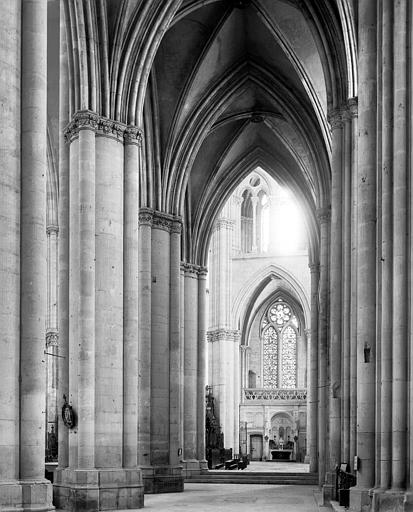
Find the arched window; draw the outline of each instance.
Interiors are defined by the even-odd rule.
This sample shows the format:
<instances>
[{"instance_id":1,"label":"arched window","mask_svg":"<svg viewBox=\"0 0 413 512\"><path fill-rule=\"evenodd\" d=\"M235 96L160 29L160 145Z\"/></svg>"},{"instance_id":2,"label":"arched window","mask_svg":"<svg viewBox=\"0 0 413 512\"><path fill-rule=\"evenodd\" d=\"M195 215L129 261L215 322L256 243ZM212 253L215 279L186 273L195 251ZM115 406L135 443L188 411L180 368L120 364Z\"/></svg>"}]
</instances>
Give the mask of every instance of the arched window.
<instances>
[{"instance_id":1,"label":"arched window","mask_svg":"<svg viewBox=\"0 0 413 512\"><path fill-rule=\"evenodd\" d=\"M241 252L248 253L252 252L253 242L253 205L251 197L251 193L247 188L242 195L243 200L241 206Z\"/></svg>"},{"instance_id":2,"label":"arched window","mask_svg":"<svg viewBox=\"0 0 413 512\"><path fill-rule=\"evenodd\" d=\"M297 384L297 337L298 321L290 305L280 297L268 309L261 323L261 337L263 348L263 388L280 388L285 389L296 388Z\"/></svg>"}]
</instances>

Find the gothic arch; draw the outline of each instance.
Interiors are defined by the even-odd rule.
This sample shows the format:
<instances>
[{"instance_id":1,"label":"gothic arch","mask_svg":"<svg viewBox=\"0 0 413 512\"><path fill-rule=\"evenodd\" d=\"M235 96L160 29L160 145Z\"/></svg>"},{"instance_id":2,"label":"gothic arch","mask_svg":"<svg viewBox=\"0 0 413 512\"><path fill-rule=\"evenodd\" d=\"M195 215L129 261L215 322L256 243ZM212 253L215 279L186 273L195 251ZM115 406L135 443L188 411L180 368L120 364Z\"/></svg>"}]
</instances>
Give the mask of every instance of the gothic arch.
<instances>
[{"instance_id":1,"label":"gothic arch","mask_svg":"<svg viewBox=\"0 0 413 512\"><path fill-rule=\"evenodd\" d=\"M248 280L236 298L232 308L232 316L234 320L234 324L239 326L241 333L241 344L245 344L248 337L250 328L256 313L260 310L263 305L269 303L281 294L285 295L296 307L298 311L302 311L303 318L303 322L306 326L310 326L310 308L308 299L302 286L292 274L285 269L275 265L270 265L260 270ZM288 290L280 288L275 293L271 293L262 303L257 304L257 300L270 281L275 278L280 278L289 284L293 288L294 296Z\"/></svg>"}]
</instances>

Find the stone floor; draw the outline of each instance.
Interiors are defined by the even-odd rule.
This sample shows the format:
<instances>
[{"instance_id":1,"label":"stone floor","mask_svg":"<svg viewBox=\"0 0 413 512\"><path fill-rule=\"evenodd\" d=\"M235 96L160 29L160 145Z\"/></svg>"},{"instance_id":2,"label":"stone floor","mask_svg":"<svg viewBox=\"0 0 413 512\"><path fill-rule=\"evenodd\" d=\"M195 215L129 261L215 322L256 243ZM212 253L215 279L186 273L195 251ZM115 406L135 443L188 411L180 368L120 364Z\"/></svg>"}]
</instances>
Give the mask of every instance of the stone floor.
<instances>
[{"instance_id":1,"label":"stone floor","mask_svg":"<svg viewBox=\"0 0 413 512\"><path fill-rule=\"evenodd\" d=\"M315 494L319 490L315 487L310 486L258 485L218 484L209 484L185 483L185 491L181 493L175 493L152 495L145 495L145 506L144 510L160 512L247 512L251 512L252 508L259 512L319 512Z\"/></svg>"}]
</instances>

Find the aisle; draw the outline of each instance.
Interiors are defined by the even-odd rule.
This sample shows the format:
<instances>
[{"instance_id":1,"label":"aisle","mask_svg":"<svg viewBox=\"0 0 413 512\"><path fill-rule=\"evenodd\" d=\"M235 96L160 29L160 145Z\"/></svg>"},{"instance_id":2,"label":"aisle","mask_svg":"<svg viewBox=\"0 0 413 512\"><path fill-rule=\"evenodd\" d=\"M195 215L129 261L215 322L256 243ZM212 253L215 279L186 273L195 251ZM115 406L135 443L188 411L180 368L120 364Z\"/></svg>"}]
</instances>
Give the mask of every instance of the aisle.
<instances>
[{"instance_id":1,"label":"aisle","mask_svg":"<svg viewBox=\"0 0 413 512\"><path fill-rule=\"evenodd\" d=\"M160 512L180 512L185 511L192 512L251 512L252 508L260 512L319 512L314 495L317 491L317 487L307 486L249 485L227 484L195 484L185 483L185 491L181 493L150 495L145 495L145 506L144 510Z\"/></svg>"}]
</instances>

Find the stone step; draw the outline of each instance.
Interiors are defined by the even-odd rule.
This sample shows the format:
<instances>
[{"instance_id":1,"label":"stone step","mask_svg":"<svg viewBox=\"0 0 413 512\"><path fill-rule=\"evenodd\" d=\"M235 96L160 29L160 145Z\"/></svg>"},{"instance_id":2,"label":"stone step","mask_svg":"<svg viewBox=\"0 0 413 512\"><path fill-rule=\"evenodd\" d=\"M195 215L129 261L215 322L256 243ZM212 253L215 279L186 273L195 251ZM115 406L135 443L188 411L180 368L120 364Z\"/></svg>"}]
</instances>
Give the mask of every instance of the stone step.
<instances>
[{"instance_id":1,"label":"stone step","mask_svg":"<svg viewBox=\"0 0 413 512\"><path fill-rule=\"evenodd\" d=\"M284 485L318 485L318 474L295 473L261 473L224 471L210 471L207 473L189 477L184 481L192 483L205 483L226 484L230 483L239 484L261 484Z\"/></svg>"}]
</instances>

